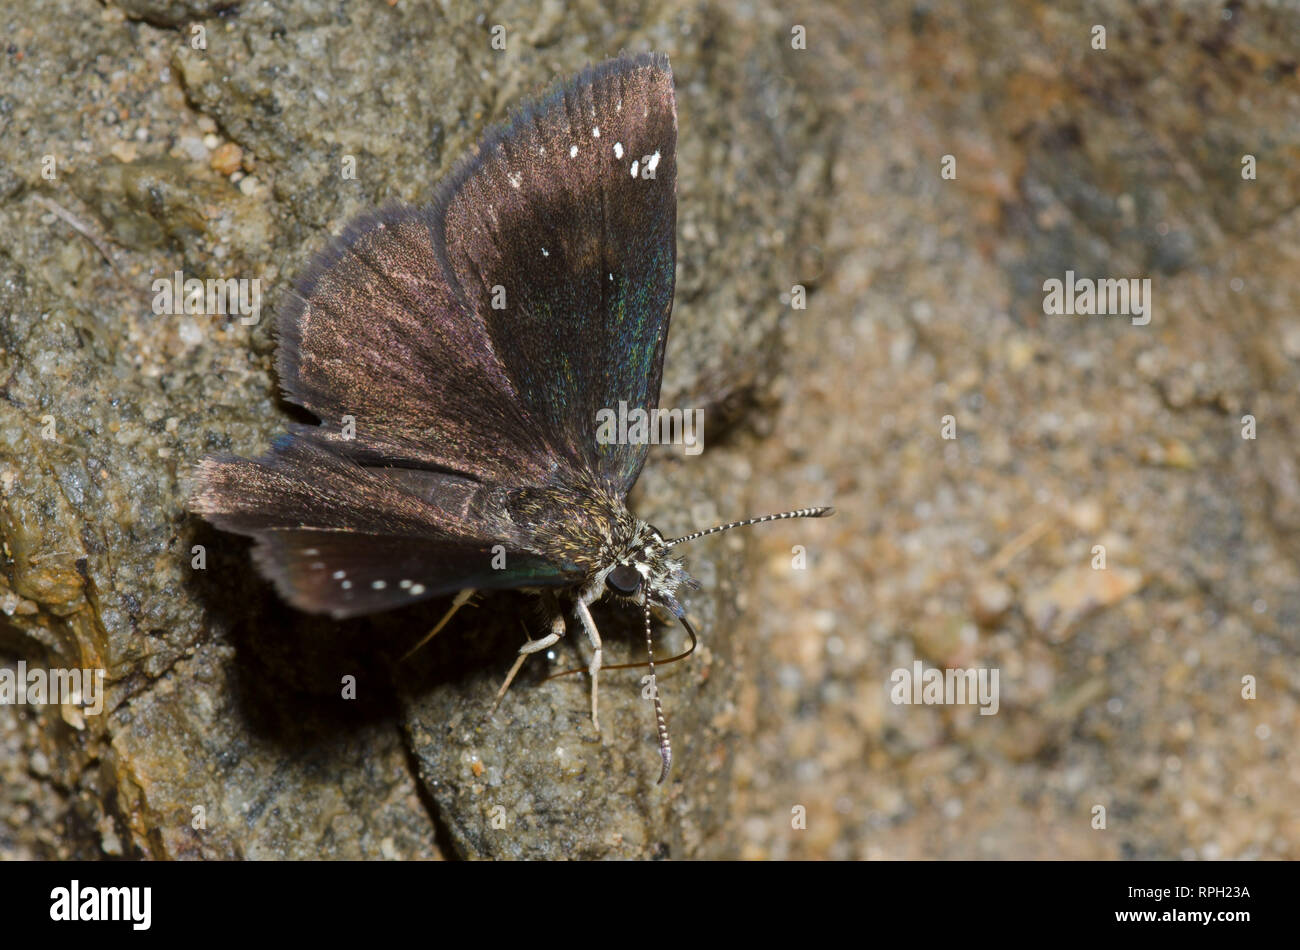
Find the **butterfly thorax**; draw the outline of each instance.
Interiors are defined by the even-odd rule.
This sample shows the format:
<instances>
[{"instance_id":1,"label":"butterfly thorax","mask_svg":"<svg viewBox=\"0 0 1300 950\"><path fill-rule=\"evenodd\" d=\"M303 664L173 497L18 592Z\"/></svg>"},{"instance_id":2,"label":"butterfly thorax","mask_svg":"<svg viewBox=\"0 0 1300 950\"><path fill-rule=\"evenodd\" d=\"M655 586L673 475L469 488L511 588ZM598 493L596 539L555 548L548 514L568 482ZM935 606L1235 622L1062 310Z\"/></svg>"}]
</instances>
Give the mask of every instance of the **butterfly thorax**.
<instances>
[{"instance_id":1,"label":"butterfly thorax","mask_svg":"<svg viewBox=\"0 0 1300 950\"><path fill-rule=\"evenodd\" d=\"M584 578L577 582L585 599L592 600L606 592L618 598L642 604L647 593L652 602L661 602L660 595L671 595L682 583L692 583L681 562L671 556L671 547L659 531L631 513L618 493L598 482L581 486L516 489L510 492L508 507L515 524L533 539L536 553L580 571Z\"/></svg>"}]
</instances>

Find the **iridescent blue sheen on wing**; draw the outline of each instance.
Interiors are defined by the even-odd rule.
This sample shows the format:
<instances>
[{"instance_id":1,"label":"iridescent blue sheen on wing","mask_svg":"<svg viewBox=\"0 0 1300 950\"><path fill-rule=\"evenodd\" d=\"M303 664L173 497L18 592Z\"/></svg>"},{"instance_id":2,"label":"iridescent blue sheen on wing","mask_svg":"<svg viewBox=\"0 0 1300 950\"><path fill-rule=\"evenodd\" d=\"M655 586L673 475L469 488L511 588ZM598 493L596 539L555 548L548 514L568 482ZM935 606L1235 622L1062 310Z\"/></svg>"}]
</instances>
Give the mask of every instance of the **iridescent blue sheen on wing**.
<instances>
[{"instance_id":1,"label":"iridescent blue sheen on wing","mask_svg":"<svg viewBox=\"0 0 1300 950\"><path fill-rule=\"evenodd\" d=\"M548 443L574 467L599 474L623 494L632 486L645 459L647 445L598 444L597 413L603 409L654 409L657 403L674 286L676 183L676 111L671 72L663 55L611 61L590 69L514 115L509 123L485 137L477 153L447 180L434 206L441 211L446 259L468 309L484 316L493 348Z\"/></svg>"}]
</instances>

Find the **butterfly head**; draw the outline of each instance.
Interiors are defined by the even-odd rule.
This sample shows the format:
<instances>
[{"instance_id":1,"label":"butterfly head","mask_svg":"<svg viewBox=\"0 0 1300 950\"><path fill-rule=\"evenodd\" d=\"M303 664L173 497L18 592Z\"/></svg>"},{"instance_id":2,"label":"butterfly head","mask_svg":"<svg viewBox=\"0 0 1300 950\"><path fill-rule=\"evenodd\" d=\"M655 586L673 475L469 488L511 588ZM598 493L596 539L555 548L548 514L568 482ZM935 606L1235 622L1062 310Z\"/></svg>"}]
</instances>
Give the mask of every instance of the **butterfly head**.
<instances>
[{"instance_id":1,"label":"butterfly head","mask_svg":"<svg viewBox=\"0 0 1300 950\"><path fill-rule=\"evenodd\" d=\"M692 588L699 586L686 571L682 562L671 554L672 543L664 538L661 532L647 523L638 521L636 529L630 541L601 573L600 578L605 593L618 600L639 605L656 605L664 607L680 617L682 609L673 596L682 585Z\"/></svg>"},{"instance_id":2,"label":"butterfly head","mask_svg":"<svg viewBox=\"0 0 1300 950\"><path fill-rule=\"evenodd\" d=\"M676 545L720 532L770 521L792 518L825 517L834 512L831 507L813 507L727 523L672 539L666 539L659 530L645 522L636 519L628 541L619 547L596 577L598 589L618 600L648 607L654 605L666 608L676 617L684 620L684 610L674 596L683 584L689 589L698 588L698 584L686 571L682 561L673 556L672 549Z\"/></svg>"}]
</instances>

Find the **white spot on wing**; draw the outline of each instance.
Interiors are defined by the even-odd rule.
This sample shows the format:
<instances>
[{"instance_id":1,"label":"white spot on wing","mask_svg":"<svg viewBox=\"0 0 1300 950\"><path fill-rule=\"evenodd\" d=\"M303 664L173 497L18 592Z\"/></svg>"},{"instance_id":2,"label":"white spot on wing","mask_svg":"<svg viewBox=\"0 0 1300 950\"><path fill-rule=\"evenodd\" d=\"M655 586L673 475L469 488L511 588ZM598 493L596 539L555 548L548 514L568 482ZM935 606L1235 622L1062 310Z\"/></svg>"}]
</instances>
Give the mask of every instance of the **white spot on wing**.
<instances>
[{"instance_id":1,"label":"white spot on wing","mask_svg":"<svg viewBox=\"0 0 1300 950\"><path fill-rule=\"evenodd\" d=\"M639 161L634 160L631 167L631 177L636 178L638 175L639 165Z\"/></svg>"},{"instance_id":2,"label":"white spot on wing","mask_svg":"<svg viewBox=\"0 0 1300 950\"><path fill-rule=\"evenodd\" d=\"M515 189L520 189L522 180L520 175L516 173L512 173L507 176L510 183Z\"/></svg>"},{"instance_id":3,"label":"white spot on wing","mask_svg":"<svg viewBox=\"0 0 1300 950\"><path fill-rule=\"evenodd\" d=\"M575 157L578 153L578 145L572 145L569 154L571 158Z\"/></svg>"},{"instance_id":4,"label":"white spot on wing","mask_svg":"<svg viewBox=\"0 0 1300 950\"><path fill-rule=\"evenodd\" d=\"M549 253L547 249L543 247L542 249L541 247L541 252L544 257L549 257Z\"/></svg>"},{"instance_id":5,"label":"white spot on wing","mask_svg":"<svg viewBox=\"0 0 1300 950\"><path fill-rule=\"evenodd\" d=\"M414 584L410 589L410 594L413 596L418 596L424 593L426 588L421 584Z\"/></svg>"},{"instance_id":6,"label":"white spot on wing","mask_svg":"<svg viewBox=\"0 0 1300 950\"><path fill-rule=\"evenodd\" d=\"M613 147L613 151L616 159L621 159L623 155L623 147L621 142L616 142Z\"/></svg>"},{"instance_id":7,"label":"white spot on wing","mask_svg":"<svg viewBox=\"0 0 1300 950\"><path fill-rule=\"evenodd\" d=\"M385 581L381 580L376 580L372 582L372 588L377 591L385 589L387 585Z\"/></svg>"},{"instance_id":8,"label":"white spot on wing","mask_svg":"<svg viewBox=\"0 0 1300 950\"><path fill-rule=\"evenodd\" d=\"M656 169L660 159L660 152L656 150L647 163L647 167L652 173Z\"/></svg>"},{"instance_id":9,"label":"white spot on wing","mask_svg":"<svg viewBox=\"0 0 1300 950\"><path fill-rule=\"evenodd\" d=\"M593 138L600 138L600 130L598 126L592 128L592 134Z\"/></svg>"}]
</instances>

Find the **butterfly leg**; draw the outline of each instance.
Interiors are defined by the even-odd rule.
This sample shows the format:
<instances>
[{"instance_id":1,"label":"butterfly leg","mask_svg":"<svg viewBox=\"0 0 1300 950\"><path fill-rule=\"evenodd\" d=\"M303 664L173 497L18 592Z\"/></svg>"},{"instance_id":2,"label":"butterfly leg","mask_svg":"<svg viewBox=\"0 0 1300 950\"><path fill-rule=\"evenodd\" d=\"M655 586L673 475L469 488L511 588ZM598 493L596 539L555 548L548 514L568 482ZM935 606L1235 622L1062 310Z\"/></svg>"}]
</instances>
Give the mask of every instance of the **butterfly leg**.
<instances>
[{"instance_id":1,"label":"butterfly leg","mask_svg":"<svg viewBox=\"0 0 1300 950\"><path fill-rule=\"evenodd\" d=\"M536 640L530 640L520 649L517 657L496 695L491 710L495 711L528 656L554 645L567 632L563 614L552 596L548 601L553 613L550 634Z\"/></svg>"},{"instance_id":2,"label":"butterfly leg","mask_svg":"<svg viewBox=\"0 0 1300 950\"><path fill-rule=\"evenodd\" d=\"M455 614L475 593L475 589L467 588L459 591L455 597L451 606L432 630L428 633L414 646L402 656L401 661L405 661L433 638L450 620Z\"/></svg>"},{"instance_id":3,"label":"butterfly leg","mask_svg":"<svg viewBox=\"0 0 1300 950\"><path fill-rule=\"evenodd\" d=\"M600 732L598 717L598 674L602 665L602 642L597 628L590 614L585 599L579 597L575 602L575 612L579 618L588 636L594 651L589 669L591 680L591 712L593 725L596 731Z\"/></svg>"}]
</instances>

